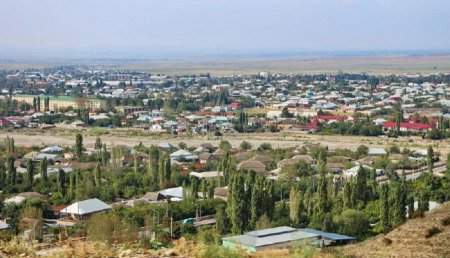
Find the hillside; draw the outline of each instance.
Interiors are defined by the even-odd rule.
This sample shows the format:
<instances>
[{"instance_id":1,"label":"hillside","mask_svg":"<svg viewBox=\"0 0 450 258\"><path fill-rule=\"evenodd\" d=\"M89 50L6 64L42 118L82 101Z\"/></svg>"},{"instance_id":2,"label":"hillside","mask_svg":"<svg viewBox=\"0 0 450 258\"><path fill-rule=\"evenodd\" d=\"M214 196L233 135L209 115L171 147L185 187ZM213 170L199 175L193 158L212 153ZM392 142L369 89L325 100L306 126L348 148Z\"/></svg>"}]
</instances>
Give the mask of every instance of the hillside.
<instances>
[{"instance_id":1,"label":"hillside","mask_svg":"<svg viewBox=\"0 0 450 258\"><path fill-rule=\"evenodd\" d=\"M364 257L450 257L450 201L440 207L428 213L422 218L410 220L386 235L381 235L376 237L354 245L349 245L342 248L342 254L347 256ZM428 237L425 236L432 227L437 227L441 232Z\"/></svg>"}]
</instances>

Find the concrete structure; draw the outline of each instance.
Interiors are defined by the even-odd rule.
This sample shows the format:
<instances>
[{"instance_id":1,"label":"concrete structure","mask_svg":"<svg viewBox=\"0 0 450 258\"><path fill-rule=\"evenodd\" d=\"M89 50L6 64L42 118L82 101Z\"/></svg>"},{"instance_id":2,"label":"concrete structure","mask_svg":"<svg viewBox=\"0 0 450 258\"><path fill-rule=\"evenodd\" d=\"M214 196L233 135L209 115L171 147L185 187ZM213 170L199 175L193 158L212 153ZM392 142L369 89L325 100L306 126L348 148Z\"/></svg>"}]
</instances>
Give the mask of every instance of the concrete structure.
<instances>
[{"instance_id":1,"label":"concrete structure","mask_svg":"<svg viewBox=\"0 0 450 258\"><path fill-rule=\"evenodd\" d=\"M45 99L48 98L49 100L49 111L56 111L61 109L65 109L71 107L74 109L85 108L91 110L97 109L106 108L106 101L98 99L90 98L81 98L70 96L57 96L35 95L15 95L12 100L16 100L19 102L24 102L30 105L33 105L34 100L40 98L40 106L43 111L45 107Z\"/></svg>"},{"instance_id":2,"label":"concrete structure","mask_svg":"<svg viewBox=\"0 0 450 258\"><path fill-rule=\"evenodd\" d=\"M115 109L120 113L126 115L132 114L136 112L142 111L143 109L143 107L131 106L119 106Z\"/></svg>"}]
</instances>

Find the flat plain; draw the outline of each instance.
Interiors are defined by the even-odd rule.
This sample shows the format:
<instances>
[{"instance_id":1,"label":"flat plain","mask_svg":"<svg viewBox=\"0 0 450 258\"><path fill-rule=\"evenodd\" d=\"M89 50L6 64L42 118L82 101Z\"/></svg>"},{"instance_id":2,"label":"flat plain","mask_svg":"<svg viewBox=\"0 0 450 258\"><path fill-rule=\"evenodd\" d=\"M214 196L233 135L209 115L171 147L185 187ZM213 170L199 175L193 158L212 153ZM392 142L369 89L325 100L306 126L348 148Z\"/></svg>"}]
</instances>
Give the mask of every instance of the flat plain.
<instances>
[{"instance_id":1,"label":"flat plain","mask_svg":"<svg viewBox=\"0 0 450 258\"><path fill-rule=\"evenodd\" d=\"M247 75L256 74L261 71L269 71L273 73L298 73L307 74L349 72L362 72L370 74L378 74L387 75L394 74L450 72L450 55L396 55L386 56L362 56L308 57L271 57L249 58L244 57L222 58L196 58L174 59L126 59L104 58L91 59L87 58L74 58L70 59L62 58L40 59L18 59L14 60L0 57L0 69L17 69L54 67L65 65L93 66L98 69L134 70L172 75L210 73L218 76L223 75Z\"/></svg>"}]
</instances>

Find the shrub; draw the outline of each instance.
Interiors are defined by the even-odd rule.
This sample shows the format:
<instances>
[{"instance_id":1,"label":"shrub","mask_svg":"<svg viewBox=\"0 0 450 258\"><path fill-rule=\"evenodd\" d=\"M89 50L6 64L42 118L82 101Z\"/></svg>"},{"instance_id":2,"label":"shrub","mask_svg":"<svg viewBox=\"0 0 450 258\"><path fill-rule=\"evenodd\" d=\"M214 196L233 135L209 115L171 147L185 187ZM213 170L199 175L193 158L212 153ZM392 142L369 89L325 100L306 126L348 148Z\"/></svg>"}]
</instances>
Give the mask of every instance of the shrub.
<instances>
[{"instance_id":1,"label":"shrub","mask_svg":"<svg viewBox=\"0 0 450 258\"><path fill-rule=\"evenodd\" d=\"M386 237L382 239L382 241L383 245L387 246L391 245L393 241L389 238L386 238Z\"/></svg>"},{"instance_id":2,"label":"shrub","mask_svg":"<svg viewBox=\"0 0 450 258\"><path fill-rule=\"evenodd\" d=\"M450 225L450 216L449 216L445 217L445 218L441 220L441 224L444 226L446 226Z\"/></svg>"},{"instance_id":3,"label":"shrub","mask_svg":"<svg viewBox=\"0 0 450 258\"><path fill-rule=\"evenodd\" d=\"M212 257L223 258L239 258L243 256L237 251L229 249L227 249L221 246L209 245L211 246L205 246L199 250L198 255L197 253L196 257L201 258L208 258Z\"/></svg>"},{"instance_id":4,"label":"shrub","mask_svg":"<svg viewBox=\"0 0 450 258\"><path fill-rule=\"evenodd\" d=\"M350 209L343 212L339 215L334 218L334 222L336 226L338 233L353 236L361 239L365 237L370 227L369 219L366 214L361 211Z\"/></svg>"},{"instance_id":5,"label":"shrub","mask_svg":"<svg viewBox=\"0 0 450 258\"><path fill-rule=\"evenodd\" d=\"M411 219L422 218L424 217L424 212L419 210L414 211L411 215Z\"/></svg>"},{"instance_id":6,"label":"shrub","mask_svg":"<svg viewBox=\"0 0 450 258\"><path fill-rule=\"evenodd\" d=\"M435 226L432 227L428 229L427 230L425 237L426 238L430 238L435 235L441 232L442 232L442 230Z\"/></svg>"},{"instance_id":7,"label":"shrub","mask_svg":"<svg viewBox=\"0 0 450 258\"><path fill-rule=\"evenodd\" d=\"M133 236L128 231L134 228L134 226L121 220L118 216L108 214L104 213L94 215L88 222L87 225L87 234L89 238L102 242L111 243L115 241L120 242L126 242L130 241Z\"/></svg>"}]
</instances>

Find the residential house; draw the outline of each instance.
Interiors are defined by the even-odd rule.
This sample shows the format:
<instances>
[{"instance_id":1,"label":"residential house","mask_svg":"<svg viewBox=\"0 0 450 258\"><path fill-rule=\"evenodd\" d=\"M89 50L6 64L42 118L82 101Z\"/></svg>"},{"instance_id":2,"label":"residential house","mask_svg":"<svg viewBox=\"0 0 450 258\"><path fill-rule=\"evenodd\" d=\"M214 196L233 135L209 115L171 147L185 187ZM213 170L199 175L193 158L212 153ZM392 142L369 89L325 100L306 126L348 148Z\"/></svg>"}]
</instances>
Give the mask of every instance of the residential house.
<instances>
[{"instance_id":1,"label":"residential house","mask_svg":"<svg viewBox=\"0 0 450 258\"><path fill-rule=\"evenodd\" d=\"M61 214L65 214L69 215L72 219L82 219L90 216L96 213L107 211L113 208L109 205L96 198L93 199L90 199L76 202L68 206L60 211Z\"/></svg>"},{"instance_id":2,"label":"residential house","mask_svg":"<svg viewBox=\"0 0 450 258\"><path fill-rule=\"evenodd\" d=\"M267 172L267 168L266 167L261 161L253 160L246 160L248 161L243 161L238 164L237 165L237 170L243 170L254 171L258 173L263 173Z\"/></svg>"}]
</instances>

